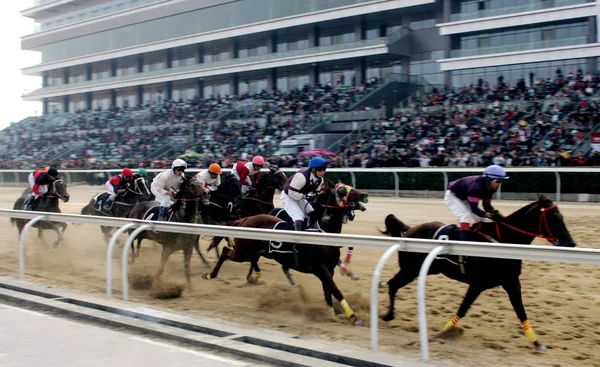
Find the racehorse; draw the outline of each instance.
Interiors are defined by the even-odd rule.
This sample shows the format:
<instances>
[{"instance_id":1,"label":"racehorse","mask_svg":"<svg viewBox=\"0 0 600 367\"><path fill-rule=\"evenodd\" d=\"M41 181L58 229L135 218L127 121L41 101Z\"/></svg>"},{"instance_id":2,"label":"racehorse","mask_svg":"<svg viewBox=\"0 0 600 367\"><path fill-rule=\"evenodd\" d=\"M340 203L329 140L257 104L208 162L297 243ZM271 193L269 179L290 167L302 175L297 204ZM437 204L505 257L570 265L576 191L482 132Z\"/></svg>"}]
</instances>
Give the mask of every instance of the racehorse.
<instances>
[{"instance_id":1,"label":"racehorse","mask_svg":"<svg viewBox=\"0 0 600 367\"><path fill-rule=\"evenodd\" d=\"M117 196L111 208L107 211L103 209L104 202L108 199L109 194L106 192L95 195L85 207L81 211L81 215L89 215L115 217L127 217L135 204L142 202L153 200L154 197L145 178L139 175L134 175L134 179L132 183L127 186L124 193ZM102 231L107 244L110 240L113 227L101 226Z\"/></svg>"},{"instance_id":2,"label":"racehorse","mask_svg":"<svg viewBox=\"0 0 600 367\"><path fill-rule=\"evenodd\" d=\"M254 190L250 190L242 199L240 214L241 218L259 214L265 214L274 209L273 201L275 190L283 191L283 186L287 180L286 174L276 166L269 166L269 173L261 177L256 185Z\"/></svg>"},{"instance_id":3,"label":"racehorse","mask_svg":"<svg viewBox=\"0 0 600 367\"><path fill-rule=\"evenodd\" d=\"M209 224L216 225L223 224L227 221L240 218L241 201L242 199L241 189L242 183L232 174L223 174L221 183L216 190L210 193L210 200L208 204L199 209L201 218L203 224ZM210 266L199 249L199 241L194 247L206 267ZM218 248L215 247L217 257L219 257Z\"/></svg>"},{"instance_id":4,"label":"racehorse","mask_svg":"<svg viewBox=\"0 0 600 367\"><path fill-rule=\"evenodd\" d=\"M188 285L191 285L191 279L190 260L193 253L193 247L198 241L199 235L179 233L148 231L143 231L136 237L137 241L137 254L133 252L133 243L132 250L131 262L134 262L134 257L138 255L141 245L142 239L149 239L161 244L163 246L162 250L160 266L156 276L158 278L163 274L165 265L170 255L177 250L183 250L184 256L184 270ZM200 183L196 179L190 178L183 181L178 192L175 197L175 202L171 207L167 215L169 222L189 223L194 223L197 215L197 202L199 198L207 201L207 196ZM156 221L160 210L160 204L153 201L151 202L142 202L135 205L130 212L128 216L130 218Z\"/></svg>"},{"instance_id":5,"label":"racehorse","mask_svg":"<svg viewBox=\"0 0 600 367\"><path fill-rule=\"evenodd\" d=\"M445 330L452 328L462 318L479 295L485 290L501 286L507 293L511 303L521 323L528 340L540 351L546 351L545 347L539 342L528 319L523 305L520 278L522 260L449 255L440 255L433 262L428 274L443 274L447 277L469 285L467 292L457 312L445 326ZM510 243L528 245L537 237L543 238L557 246L568 247L576 246L565 224L556 204L544 196L539 195L537 200L516 211L499 222L477 223L471 227L471 237L473 241ZM397 237L459 240L458 228L454 225L445 225L439 222L429 222L410 228L391 214L385 218L386 230L382 233ZM390 302L389 311L380 317L385 321L394 320L394 302L397 291L417 278L422 264L427 255L422 253L398 252L400 271L388 282Z\"/></svg>"},{"instance_id":6,"label":"racehorse","mask_svg":"<svg viewBox=\"0 0 600 367\"><path fill-rule=\"evenodd\" d=\"M241 200L241 207L236 219L259 214L264 214L268 213L274 209L273 201L275 190L282 190L287 180L286 174L276 166L273 165L269 167L269 173L261 177L256 185L255 189L249 191ZM223 223L228 219L232 219L229 212L225 211L222 211L216 215L218 219L217 223L214 216L206 215L207 219L202 221L206 224L212 224ZM201 252L198 244L195 248L202 261L209 266ZM229 182L229 188L230 192L236 192L234 182ZM214 193L216 201L220 198L228 198L231 194L220 196ZM218 244L214 248L219 259L219 253ZM215 211L218 213L221 205L217 203ZM206 210L210 212L211 208ZM241 193L241 185L240 187L240 195ZM231 215L235 218L235 214Z\"/></svg>"},{"instance_id":7,"label":"racehorse","mask_svg":"<svg viewBox=\"0 0 600 367\"><path fill-rule=\"evenodd\" d=\"M62 178L52 181L48 186L48 192L41 198L33 209L34 211L56 213L61 213L59 206L59 198L65 203L69 201L70 197L67 191L67 185ZM38 229L38 238L47 246L49 246L43 236L43 230L54 230L57 234L57 239L52 245L55 249L59 244L68 225L63 222L57 222L39 221L32 226ZM28 188L23 191L21 196L17 199L13 207L16 210L22 210L25 201L32 193L32 189ZM11 223L16 224L20 235L23 228L29 220L25 219L11 218Z\"/></svg>"},{"instance_id":8,"label":"racehorse","mask_svg":"<svg viewBox=\"0 0 600 367\"><path fill-rule=\"evenodd\" d=\"M333 280L334 270L340 258L340 247L330 246L308 245L236 238L234 238L234 248L224 248L218 262L212 272L203 274L203 279L212 279L216 278L221 267L226 260L238 262L251 262L251 267L246 279L250 282L255 282L262 276L258 263L261 256L275 260L280 263L287 278L293 286L294 282L288 270L292 269L305 273L312 273L321 280L327 305L333 309L332 295L338 300L344 309L346 315L354 325L362 325L362 321L358 319ZM331 233L341 233L342 227L346 220L347 215L351 210L364 208L361 203L367 201L368 195L344 184L344 189L348 190L348 194L343 202L338 201L336 193L341 184L336 185L329 181L328 188L315 198L316 203L324 210L324 214L319 221L319 226L325 231ZM293 230L294 226L271 215L259 214L259 215L243 218L230 223L231 226L252 228ZM220 242L223 237L214 237L207 251ZM253 270L257 276L252 277Z\"/></svg>"}]
</instances>

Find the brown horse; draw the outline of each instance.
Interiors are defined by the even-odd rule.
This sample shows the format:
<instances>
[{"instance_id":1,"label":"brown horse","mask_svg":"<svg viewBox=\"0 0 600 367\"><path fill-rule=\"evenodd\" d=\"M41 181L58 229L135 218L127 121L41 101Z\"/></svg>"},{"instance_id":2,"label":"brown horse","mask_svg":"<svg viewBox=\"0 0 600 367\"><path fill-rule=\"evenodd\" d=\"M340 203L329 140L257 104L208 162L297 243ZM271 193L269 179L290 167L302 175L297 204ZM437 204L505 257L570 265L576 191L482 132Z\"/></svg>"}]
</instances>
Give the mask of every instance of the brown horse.
<instances>
[{"instance_id":1,"label":"brown horse","mask_svg":"<svg viewBox=\"0 0 600 367\"><path fill-rule=\"evenodd\" d=\"M428 274L443 274L450 278L470 285L456 315L446 324L445 329L450 329L462 318L479 295L485 290L500 286L504 288L521 323L528 340L540 351L547 350L538 340L527 317L523 304L519 277L521 272L521 260L449 255L440 255L433 262ZM497 242L527 245L536 237L544 238L556 246L573 247L577 244L572 239L556 204L541 194L537 200L509 215L500 222L477 223L471 227L471 238L476 242ZM446 226L439 222L431 222L412 227L407 226L390 213L385 219L386 229L384 233L396 237L404 237L431 239L460 240L456 225ZM398 252L400 271L388 282L390 302L389 312L381 317L384 321L394 320L394 302L397 291L418 277L421 266L427 255L422 253Z\"/></svg>"},{"instance_id":2,"label":"brown horse","mask_svg":"<svg viewBox=\"0 0 600 367\"><path fill-rule=\"evenodd\" d=\"M178 233L149 231L143 231L136 237L137 241L137 253L132 255L131 259L138 255L142 240L147 238L163 245L160 266L155 277L160 277L164 271L165 265L170 255L177 250L183 250L184 254L184 270L188 285L191 285L191 279L190 260L193 253L193 248L199 237L199 235ZM196 179L191 178L185 180L181 185L179 192L175 197L176 201L171 207L168 216L168 222L190 223L194 223L197 215L197 201L201 198L208 198L201 185ZM156 202L143 202L135 205L129 214L129 218L156 221L159 214L160 204Z\"/></svg>"},{"instance_id":3,"label":"brown horse","mask_svg":"<svg viewBox=\"0 0 600 367\"><path fill-rule=\"evenodd\" d=\"M300 272L313 274L321 280L327 305L333 309L332 295L338 300L344 309L346 316L351 319L354 325L363 325L362 321L358 319L333 280L334 270L340 259L340 247L330 246L309 245L234 238L234 248L224 248L218 262L212 272L203 274L203 278L208 279L216 278L221 267L226 260L238 262L251 262L251 267L247 277L248 281L257 281L261 274L258 264L260 256L276 260L280 263L290 283L295 285L288 269L293 269ZM315 198L315 210L324 210L323 214L319 222L320 229L330 233L341 233L342 227L346 220L348 213L356 209L365 210L361 203L368 201L368 195L350 187L344 186L349 190L346 201L340 203L336 198L335 189L336 185L329 181L328 188ZM230 225L238 227L293 230L293 226L288 223L270 215L261 214L234 221ZM211 250L222 238L214 237L207 251ZM252 278L252 271L256 272L256 276Z\"/></svg>"},{"instance_id":4,"label":"brown horse","mask_svg":"<svg viewBox=\"0 0 600 367\"><path fill-rule=\"evenodd\" d=\"M42 197L37 206L32 209L40 212L61 213L59 206L59 198L65 203L69 201L70 197L67 191L67 185L62 178L52 181L48 186L48 192ZM67 223L60 222L39 221L32 226L38 229L38 238L47 246L49 246L43 236L43 230L52 230L57 232L57 239L52 245L55 249L59 244L67 227ZM32 194L31 188L26 188L21 195L16 201L13 207L14 210L23 210L23 205L28 196ZM23 228L27 223L28 219L11 218L11 223L16 223L20 235Z\"/></svg>"}]
</instances>

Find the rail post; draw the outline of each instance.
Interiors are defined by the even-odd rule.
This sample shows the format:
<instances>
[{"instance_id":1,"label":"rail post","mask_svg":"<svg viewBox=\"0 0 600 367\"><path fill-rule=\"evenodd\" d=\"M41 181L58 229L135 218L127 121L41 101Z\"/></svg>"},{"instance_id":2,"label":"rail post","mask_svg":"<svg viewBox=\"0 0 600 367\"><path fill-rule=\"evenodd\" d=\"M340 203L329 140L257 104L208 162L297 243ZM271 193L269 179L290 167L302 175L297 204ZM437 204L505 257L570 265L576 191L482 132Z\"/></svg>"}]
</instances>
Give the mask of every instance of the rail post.
<instances>
[{"instance_id":1,"label":"rail post","mask_svg":"<svg viewBox=\"0 0 600 367\"><path fill-rule=\"evenodd\" d=\"M27 233L32 226L36 223L46 218L46 215L42 215L34 218L27 222L27 223L22 230L19 239L19 277L22 281L24 277L24 271L25 263L24 256L25 258L24 249L24 243Z\"/></svg>"},{"instance_id":2,"label":"rail post","mask_svg":"<svg viewBox=\"0 0 600 367\"><path fill-rule=\"evenodd\" d=\"M428 340L427 324L425 308L426 306L425 302L426 284L427 275L431 265L437 256L445 251L448 245L443 245L437 247L429 253L421 267L419 274L417 294L418 303L419 327L421 350L421 358L426 361L429 359Z\"/></svg>"},{"instance_id":3,"label":"rail post","mask_svg":"<svg viewBox=\"0 0 600 367\"><path fill-rule=\"evenodd\" d=\"M123 300L128 300L128 269L127 254L130 247L136 237L140 233L145 230L151 229L154 225L143 225L138 228L131 233L128 238L123 248L122 253L121 261L122 269L122 288Z\"/></svg>"},{"instance_id":4,"label":"rail post","mask_svg":"<svg viewBox=\"0 0 600 367\"><path fill-rule=\"evenodd\" d=\"M135 226L135 223L130 223L121 227L114 233L109 242L106 258L106 294L108 298L112 298L112 257L115 246L119 236L124 232Z\"/></svg>"},{"instance_id":5,"label":"rail post","mask_svg":"<svg viewBox=\"0 0 600 367\"><path fill-rule=\"evenodd\" d=\"M387 249L385 253L382 256L377 264L373 274L371 288L370 315L371 346L372 351L376 351L378 346L378 302L379 282L382 270L385 264L391 255L399 251L403 245L397 244Z\"/></svg>"}]
</instances>

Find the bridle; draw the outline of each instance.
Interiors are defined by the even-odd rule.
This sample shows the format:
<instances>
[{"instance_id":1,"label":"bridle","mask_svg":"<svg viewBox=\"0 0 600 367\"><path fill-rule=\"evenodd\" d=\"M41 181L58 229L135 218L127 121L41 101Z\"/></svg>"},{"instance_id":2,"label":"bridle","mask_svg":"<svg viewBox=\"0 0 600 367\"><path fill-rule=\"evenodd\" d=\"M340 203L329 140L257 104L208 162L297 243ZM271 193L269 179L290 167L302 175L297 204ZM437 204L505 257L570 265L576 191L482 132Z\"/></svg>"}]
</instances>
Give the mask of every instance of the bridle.
<instances>
[{"instance_id":1,"label":"bridle","mask_svg":"<svg viewBox=\"0 0 600 367\"><path fill-rule=\"evenodd\" d=\"M552 210L557 209L557 205L554 204L545 208L544 207L540 208L541 213L538 224L538 232L536 233L530 232L516 227L512 225L505 222L496 222L496 235L498 241L502 241L500 231L500 224L511 229L514 231L536 238L541 238L553 243L557 242L557 237L553 235L550 226L548 222L547 213ZM487 239L495 243L495 240L489 236L479 231L480 225L474 229L474 233L475 232ZM532 208L526 213L530 213L529 212L534 209ZM545 230L547 235L543 235L544 231Z\"/></svg>"},{"instance_id":2,"label":"bridle","mask_svg":"<svg viewBox=\"0 0 600 367\"><path fill-rule=\"evenodd\" d=\"M59 198L63 200L65 200L65 199L64 195L61 195L56 188L56 183L60 182L63 183L64 183L63 179L57 179L52 182L52 194L49 193L46 197L51 198Z\"/></svg>"}]
</instances>

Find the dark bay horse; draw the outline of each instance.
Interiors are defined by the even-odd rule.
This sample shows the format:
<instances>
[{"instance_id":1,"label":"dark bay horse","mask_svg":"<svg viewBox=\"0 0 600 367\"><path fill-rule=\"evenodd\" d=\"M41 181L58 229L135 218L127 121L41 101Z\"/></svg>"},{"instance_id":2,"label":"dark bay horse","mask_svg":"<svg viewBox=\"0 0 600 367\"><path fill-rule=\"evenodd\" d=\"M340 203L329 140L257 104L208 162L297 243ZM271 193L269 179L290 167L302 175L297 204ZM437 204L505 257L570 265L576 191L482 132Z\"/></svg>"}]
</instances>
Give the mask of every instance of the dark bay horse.
<instances>
[{"instance_id":1,"label":"dark bay horse","mask_svg":"<svg viewBox=\"0 0 600 367\"><path fill-rule=\"evenodd\" d=\"M162 245L162 251L160 265L159 269L156 274L157 278L163 274L166 262L171 254L178 250L183 250L184 256L184 269L187 282L191 287L191 279L190 260L193 253L193 247L197 243L199 236L191 234L149 231L143 231L136 237L138 253L141 246L142 240L147 239L152 240ZM182 182L179 191L175 197L176 201L172 206L168 214L168 222L190 223L194 223L197 215L197 201L206 195L201 185L196 179L190 178ZM157 221L160 206L159 202L143 202L135 205L129 214L128 218ZM136 257L132 253L132 260Z\"/></svg>"},{"instance_id":2,"label":"dark bay horse","mask_svg":"<svg viewBox=\"0 0 600 367\"><path fill-rule=\"evenodd\" d=\"M521 272L521 260L475 257L466 257L451 255L440 255L433 263L428 274L443 274L447 277L469 285L467 292L456 314L445 326L445 330L452 328L462 318L479 295L485 290L500 286L506 291L513 307L521 323L528 340L540 351L547 350L538 340L527 317L523 304L519 277ZM547 240L556 246L571 247L576 246L555 203L540 194L537 200L516 211L499 222L478 223L471 227L471 237L474 242L498 242L528 245L534 238L539 237ZM454 226L450 227L438 222L431 222L412 227L408 227L391 213L385 219L386 229L383 233L396 237L403 237L432 239L437 232L440 239L459 240L458 229ZM398 252L400 271L388 281L390 304L388 313L380 317L385 321L394 320L394 302L397 291L417 278L422 264L428 254L422 253ZM442 231L447 234L439 236Z\"/></svg>"},{"instance_id":3,"label":"dark bay horse","mask_svg":"<svg viewBox=\"0 0 600 367\"><path fill-rule=\"evenodd\" d=\"M203 223L208 224L220 224L224 223L228 220L246 217L259 214L266 214L274 209L273 199L274 199L275 190L282 190L283 186L287 180L286 174L276 166L269 166L269 173L261 177L254 190L250 190L241 200L241 206L239 213L220 210L223 204L213 204L216 208L207 208L207 213L213 212L210 214L203 215ZM214 194L215 202L222 198L226 199L237 192L237 183L232 181L225 186L221 196ZM202 261L209 266L201 252L198 244L195 248ZM214 248L219 259L219 250L217 243ZM240 191L241 196L241 186L239 186Z\"/></svg>"},{"instance_id":4,"label":"dark bay horse","mask_svg":"<svg viewBox=\"0 0 600 367\"><path fill-rule=\"evenodd\" d=\"M37 207L32 208L35 211L42 212L61 213L59 206L59 198L65 203L69 201L70 197L67 191L67 185L62 178L55 180L48 185L48 192L38 202ZM43 230L52 230L57 232L57 239L52 245L55 249L59 244L67 227L67 223L60 222L39 221L32 226L38 229L38 238L47 246L49 246L43 236ZM26 199L32 192L30 188L26 188L21 195L16 201L13 207L16 210L23 210L23 205ZM11 218L11 223L16 223L20 235L23 228L27 223L28 219L23 219Z\"/></svg>"},{"instance_id":5,"label":"dark bay horse","mask_svg":"<svg viewBox=\"0 0 600 367\"><path fill-rule=\"evenodd\" d=\"M224 248L218 262L212 272L203 274L203 278L208 279L216 278L221 267L226 260L238 262L251 262L251 267L246 279L251 282L255 282L260 277L261 273L258 263L261 256L272 259L280 263L285 274L292 285L294 285L289 269L293 269L300 272L313 274L321 280L327 305L332 308L332 295L338 300L344 309L346 316L351 319L354 325L362 325L362 321L358 319L333 280L334 270L339 261L341 248L333 246L326 246L283 243L276 241L265 241L234 238L234 248ZM351 188L343 205L338 202L334 193L333 183L329 182L330 187L317 196L316 201L325 210L319 224L324 231L331 233L340 233L349 211L361 208L361 203L367 200L367 194ZM271 215L260 214L236 220L228 225L239 227L271 229L278 228L293 230L293 225ZM207 251L218 244L222 238L214 237ZM251 278L253 270L256 274L255 278Z\"/></svg>"},{"instance_id":6,"label":"dark bay horse","mask_svg":"<svg viewBox=\"0 0 600 367\"><path fill-rule=\"evenodd\" d=\"M102 193L95 195L85 207L81 211L82 215L106 216L111 217L127 217L134 206L140 202L151 201L154 197L145 178L139 175L134 175L134 180L125 189L126 191L116 197L111 209L107 211L102 208L109 195L107 192ZM102 231L106 242L109 243L113 227L101 226Z\"/></svg>"},{"instance_id":7,"label":"dark bay horse","mask_svg":"<svg viewBox=\"0 0 600 367\"><path fill-rule=\"evenodd\" d=\"M287 180L286 174L276 166L270 166L268 174L261 176L254 190L249 191L242 199L240 214L241 218L259 214L266 214L275 208L273 202L275 191L277 190L281 191Z\"/></svg>"}]
</instances>

